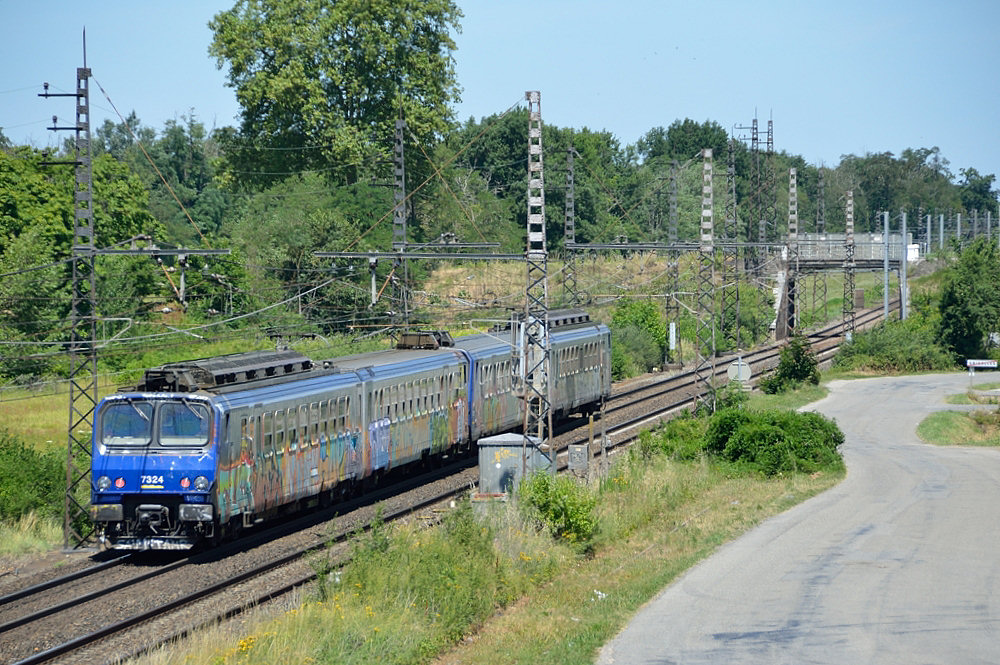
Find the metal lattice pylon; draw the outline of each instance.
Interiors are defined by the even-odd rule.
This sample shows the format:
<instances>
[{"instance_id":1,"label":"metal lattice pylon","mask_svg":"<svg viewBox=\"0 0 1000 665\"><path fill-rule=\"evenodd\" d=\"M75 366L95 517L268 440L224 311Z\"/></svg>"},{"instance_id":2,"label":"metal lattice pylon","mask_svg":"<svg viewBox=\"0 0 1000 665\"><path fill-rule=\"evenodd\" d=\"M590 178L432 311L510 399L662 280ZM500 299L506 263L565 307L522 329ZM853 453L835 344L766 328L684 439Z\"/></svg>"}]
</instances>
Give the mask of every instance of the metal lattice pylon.
<instances>
[{"instance_id":1,"label":"metal lattice pylon","mask_svg":"<svg viewBox=\"0 0 1000 665\"><path fill-rule=\"evenodd\" d=\"M394 175L393 190L394 199L392 248L397 251L405 252L407 241L407 211L405 177L404 136L406 121L399 117L395 122L393 171ZM396 260L394 269L398 274L394 283L394 311L393 320L396 325L409 326L408 264L406 258Z\"/></svg>"},{"instance_id":2,"label":"metal lattice pylon","mask_svg":"<svg viewBox=\"0 0 1000 665\"><path fill-rule=\"evenodd\" d=\"M822 306L822 320L826 321L828 317L826 272L819 271L813 274L813 313L817 312ZM819 240L825 233L825 169L821 166L818 170L817 195L817 214L815 231Z\"/></svg>"},{"instance_id":3,"label":"metal lattice pylon","mask_svg":"<svg viewBox=\"0 0 1000 665\"><path fill-rule=\"evenodd\" d=\"M843 303L843 317L845 333L853 334L856 326L854 301L855 279L855 250L854 227L854 205L853 190L847 190L846 195L845 213L846 217L845 226L845 249Z\"/></svg>"},{"instance_id":4,"label":"metal lattice pylon","mask_svg":"<svg viewBox=\"0 0 1000 665\"><path fill-rule=\"evenodd\" d=\"M786 316L787 334L792 335L798 326L797 317L797 306L798 290L797 286L799 249L798 242L798 206L797 183L797 168L789 168L788 218L786 286L787 290L787 309Z\"/></svg>"},{"instance_id":5,"label":"metal lattice pylon","mask_svg":"<svg viewBox=\"0 0 1000 665\"><path fill-rule=\"evenodd\" d=\"M680 330L680 307L677 299L680 288L679 263L679 252L671 250L668 253L668 285L669 292L665 299L665 314L668 327L673 323L675 332ZM668 242L671 246L677 243L678 231L678 185L679 163L675 159L671 163L669 182ZM674 339L676 346L674 357L666 358L667 362L682 363L679 333Z\"/></svg>"},{"instance_id":6,"label":"metal lattice pylon","mask_svg":"<svg viewBox=\"0 0 1000 665\"><path fill-rule=\"evenodd\" d=\"M710 409L714 411L714 388L713 384L715 348L714 309L714 214L712 149L703 149L703 165L702 199L699 244L698 300L696 334L697 359L696 372L701 387L708 400Z\"/></svg>"},{"instance_id":7,"label":"metal lattice pylon","mask_svg":"<svg viewBox=\"0 0 1000 665\"><path fill-rule=\"evenodd\" d=\"M567 150L567 163L565 207L564 241L567 248L576 243L575 234L575 169L574 164L575 148L571 145ZM571 307L579 307L580 301L576 276L576 250L567 249L566 253L563 285L567 304Z\"/></svg>"},{"instance_id":8,"label":"metal lattice pylon","mask_svg":"<svg viewBox=\"0 0 1000 665\"><path fill-rule=\"evenodd\" d=\"M722 309L722 318L721 325L728 349L734 350L740 347L740 331L739 318L740 312L739 289L739 257L738 248L739 234L737 216L735 158L735 139L728 140L727 181L725 212L725 223L723 236L726 243L723 248Z\"/></svg>"},{"instance_id":9,"label":"metal lattice pylon","mask_svg":"<svg viewBox=\"0 0 1000 665\"><path fill-rule=\"evenodd\" d=\"M545 232L545 212L540 91L527 91L526 96L529 114L529 142L527 209L527 247L526 254L527 276L525 315L522 324L521 388L525 405L524 436L537 436L541 444L551 432L551 406L549 376L548 300L547 287L547 252ZM555 470L554 449L551 453L553 474Z\"/></svg>"},{"instance_id":10,"label":"metal lattice pylon","mask_svg":"<svg viewBox=\"0 0 1000 665\"><path fill-rule=\"evenodd\" d=\"M79 488L90 484L91 443L90 438L93 416L97 402L95 251L89 110L89 81L91 69L84 67L77 69L74 207L74 232L72 250L72 286L70 320L69 366L69 412L67 458L67 479L64 516L64 547L86 542L92 530L79 526L87 523L87 508L76 498Z\"/></svg>"}]
</instances>

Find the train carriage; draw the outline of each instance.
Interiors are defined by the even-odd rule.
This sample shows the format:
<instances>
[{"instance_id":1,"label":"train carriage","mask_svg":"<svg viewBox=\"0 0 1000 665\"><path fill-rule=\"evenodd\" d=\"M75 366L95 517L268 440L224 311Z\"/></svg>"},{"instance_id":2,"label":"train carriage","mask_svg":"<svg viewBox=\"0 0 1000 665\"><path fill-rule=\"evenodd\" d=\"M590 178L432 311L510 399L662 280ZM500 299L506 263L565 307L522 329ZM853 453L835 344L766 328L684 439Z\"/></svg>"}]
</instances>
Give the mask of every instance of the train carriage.
<instances>
[{"instance_id":1,"label":"train carriage","mask_svg":"<svg viewBox=\"0 0 1000 665\"><path fill-rule=\"evenodd\" d=\"M338 358L318 365L296 352L253 352L167 365L147 371L137 388L104 398L94 412L91 511L105 545L121 549L182 549L232 533L304 501L328 501L355 490L392 469L465 450L478 438L521 427L524 407L514 392L515 357L509 330L493 334L473 335L452 342L446 334L404 333L397 349ZM605 326L592 324L575 314L553 322L551 340L553 412L560 415L594 408L610 391L610 334Z\"/></svg>"}]
</instances>

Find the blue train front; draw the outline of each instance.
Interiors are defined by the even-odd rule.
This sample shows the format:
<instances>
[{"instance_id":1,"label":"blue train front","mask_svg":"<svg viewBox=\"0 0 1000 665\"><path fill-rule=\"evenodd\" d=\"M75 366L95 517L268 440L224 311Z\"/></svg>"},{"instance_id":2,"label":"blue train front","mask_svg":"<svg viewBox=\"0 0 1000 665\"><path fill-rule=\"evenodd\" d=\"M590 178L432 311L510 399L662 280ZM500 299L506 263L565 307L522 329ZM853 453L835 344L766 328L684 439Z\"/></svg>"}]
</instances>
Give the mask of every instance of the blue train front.
<instances>
[{"instance_id":1,"label":"blue train front","mask_svg":"<svg viewBox=\"0 0 1000 665\"><path fill-rule=\"evenodd\" d=\"M185 549L202 540L215 536L215 509L211 491L215 484L218 420L208 397L186 394L137 392L111 396L103 400L97 409L93 442L92 483L92 515L100 530L100 539L105 546L127 549Z\"/></svg>"}]
</instances>

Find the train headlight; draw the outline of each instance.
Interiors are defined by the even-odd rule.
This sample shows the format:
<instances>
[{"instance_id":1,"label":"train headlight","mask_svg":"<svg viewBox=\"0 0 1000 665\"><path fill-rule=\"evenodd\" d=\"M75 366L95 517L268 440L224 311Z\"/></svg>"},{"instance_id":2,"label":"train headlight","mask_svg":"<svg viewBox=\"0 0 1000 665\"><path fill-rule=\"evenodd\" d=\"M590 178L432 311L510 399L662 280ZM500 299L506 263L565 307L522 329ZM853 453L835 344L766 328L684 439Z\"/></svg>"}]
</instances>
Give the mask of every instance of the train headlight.
<instances>
[{"instance_id":1,"label":"train headlight","mask_svg":"<svg viewBox=\"0 0 1000 665\"><path fill-rule=\"evenodd\" d=\"M125 487L125 481L123 477L117 477L114 482L114 486L119 489L121 489Z\"/></svg>"},{"instance_id":2,"label":"train headlight","mask_svg":"<svg viewBox=\"0 0 1000 665\"><path fill-rule=\"evenodd\" d=\"M201 491L205 491L209 489L209 483L208 479L204 476L197 476L194 481L194 485L195 489Z\"/></svg>"},{"instance_id":3,"label":"train headlight","mask_svg":"<svg viewBox=\"0 0 1000 665\"><path fill-rule=\"evenodd\" d=\"M180 484L181 488L186 489L190 487L191 483L190 479L187 477L182 477L180 481Z\"/></svg>"},{"instance_id":4,"label":"train headlight","mask_svg":"<svg viewBox=\"0 0 1000 665\"><path fill-rule=\"evenodd\" d=\"M110 488L111 484L111 479L107 476L100 476L97 481L97 487L99 491L104 491Z\"/></svg>"}]
</instances>

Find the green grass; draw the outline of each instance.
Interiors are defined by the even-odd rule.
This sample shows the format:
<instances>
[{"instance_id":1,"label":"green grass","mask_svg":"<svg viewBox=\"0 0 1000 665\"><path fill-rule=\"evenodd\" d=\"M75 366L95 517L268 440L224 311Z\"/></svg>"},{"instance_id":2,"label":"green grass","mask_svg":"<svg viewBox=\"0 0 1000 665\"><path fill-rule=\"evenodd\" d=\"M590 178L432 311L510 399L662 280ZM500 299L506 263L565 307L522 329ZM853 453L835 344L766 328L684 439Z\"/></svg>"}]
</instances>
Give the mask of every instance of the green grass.
<instances>
[{"instance_id":1,"label":"green grass","mask_svg":"<svg viewBox=\"0 0 1000 665\"><path fill-rule=\"evenodd\" d=\"M787 410L794 410L823 398L829 393L828 389L822 385L814 385L806 384L794 390L771 395L757 392L752 393L747 403L748 407L758 410L776 409Z\"/></svg>"},{"instance_id":2,"label":"green grass","mask_svg":"<svg viewBox=\"0 0 1000 665\"><path fill-rule=\"evenodd\" d=\"M41 517L32 512L12 522L0 522L0 561L9 561L24 555L41 553L52 550L62 544L63 535L62 528L62 520L54 517Z\"/></svg>"},{"instance_id":3,"label":"green grass","mask_svg":"<svg viewBox=\"0 0 1000 665\"><path fill-rule=\"evenodd\" d=\"M723 544L770 517L837 483L844 475L840 468L812 473L786 473L768 478L759 473L741 473L702 454L689 462L669 458L648 441L621 455L605 479L582 489L598 499L593 504L598 527L589 548L576 547L570 538L554 538L542 523L513 502L493 505L484 522L464 503L448 515L443 526L425 529L410 525L377 528L356 543L353 562L338 572L322 559L315 564L323 579L306 602L275 618L258 618L235 636L222 627L199 633L177 649L165 650L138 661L165 665L196 663L261 665L274 662L319 663L364 663L373 662L501 665L519 663L591 663L597 649L620 630L637 610L675 578ZM687 418L669 431L684 437L700 429L683 425L704 422Z\"/></svg>"},{"instance_id":4,"label":"green grass","mask_svg":"<svg viewBox=\"0 0 1000 665\"><path fill-rule=\"evenodd\" d=\"M993 411L960 412L956 411L941 411L930 414L917 426L917 433L921 440L936 445L1000 446L1000 413Z\"/></svg>"}]
</instances>

